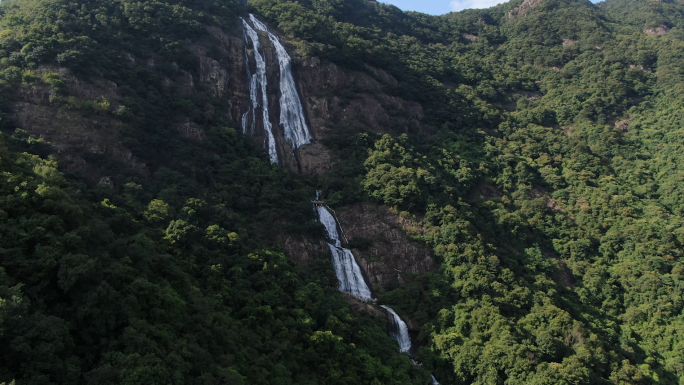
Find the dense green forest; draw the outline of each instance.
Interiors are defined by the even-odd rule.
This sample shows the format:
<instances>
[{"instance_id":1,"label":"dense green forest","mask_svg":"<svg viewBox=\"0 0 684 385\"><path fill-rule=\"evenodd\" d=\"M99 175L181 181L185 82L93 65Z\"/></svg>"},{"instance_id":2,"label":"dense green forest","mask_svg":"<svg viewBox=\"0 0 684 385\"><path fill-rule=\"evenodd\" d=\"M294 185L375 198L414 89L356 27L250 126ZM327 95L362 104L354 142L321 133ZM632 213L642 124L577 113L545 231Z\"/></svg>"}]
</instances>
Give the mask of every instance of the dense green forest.
<instances>
[{"instance_id":1,"label":"dense green forest","mask_svg":"<svg viewBox=\"0 0 684 385\"><path fill-rule=\"evenodd\" d=\"M33 384L427 384L432 373L444 384L684 384L684 126L684 4L675 1L609 0L596 4L583 0L515 0L489 9L430 16L367 0L250 0L246 6L227 0L3 0L0 4L0 349L0 383ZM333 169L321 176L303 176L270 164L265 152L240 132L239 125L216 111L229 108L227 101L204 93L187 94L163 81L175 71L168 62L196 74L196 60L184 42L200 38L208 24L231 32L248 12L256 13L295 48L293 55L316 56L349 71L369 71L367 65L382 69L399 81L382 91L421 104L431 130L388 127L383 135L360 127L339 127L320 141L337 157ZM338 292L330 260L320 258L306 267L287 259L281 247L262 234L288 233L322 241L325 231L315 220L310 201L317 188L334 208L365 201L384 205L420 223L424 231L410 236L434 250L440 270L375 288L380 300L421 325L415 366L387 334L386 320L350 312L346 298ZM52 104L93 120L119 119L121 142L147 164L151 175L142 175L103 155L88 160L112 176L114 183L91 183L84 174L64 170L52 145L20 128L13 119L13 102L30 87L49 89ZM81 101L68 92L56 67L66 67L84 81L115 81L124 99L116 105ZM203 142L182 137L172 126L173 111L181 111L207 132ZM164 60L155 69L127 65L123 52L153 52Z\"/></svg>"}]
</instances>

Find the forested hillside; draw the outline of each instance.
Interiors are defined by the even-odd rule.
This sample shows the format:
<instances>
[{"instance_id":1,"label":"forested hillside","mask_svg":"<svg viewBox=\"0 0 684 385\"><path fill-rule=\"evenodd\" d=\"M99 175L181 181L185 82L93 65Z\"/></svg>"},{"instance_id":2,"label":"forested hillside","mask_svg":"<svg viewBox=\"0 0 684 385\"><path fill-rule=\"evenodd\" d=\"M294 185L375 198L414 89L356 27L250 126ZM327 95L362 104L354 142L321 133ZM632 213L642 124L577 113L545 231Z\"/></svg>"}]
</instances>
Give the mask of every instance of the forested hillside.
<instances>
[{"instance_id":1,"label":"forested hillside","mask_svg":"<svg viewBox=\"0 0 684 385\"><path fill-rule=\"evenodd\" d=\"M0 382L24 384L428 384L432 373L442 384L684 384L684 45L684 4L677 1L609 0L596 4L583 0L515 0L492 8L433 16L410 12L370 0L249 0L246 5L227 0L2 0L0 8ZM415 365L388 334L388 321L340 293L325 242L325 232L310 206L316 192L341 215L374 206L404 236L391 239L428 250L436 265L412 274L391 255L373 255L367 250L389 250L370 234L345 240L366 269L379 261L400 273L371 287L379 303L390 305L412 328ZM238 66L258 49L246 43L242 21L251 12L269 25L293 57L293 72L315 140L276 163L270 161L261 137L251 137L238 118L251 97L244 89L250 66Z\"/></svg>"}]
</instances>

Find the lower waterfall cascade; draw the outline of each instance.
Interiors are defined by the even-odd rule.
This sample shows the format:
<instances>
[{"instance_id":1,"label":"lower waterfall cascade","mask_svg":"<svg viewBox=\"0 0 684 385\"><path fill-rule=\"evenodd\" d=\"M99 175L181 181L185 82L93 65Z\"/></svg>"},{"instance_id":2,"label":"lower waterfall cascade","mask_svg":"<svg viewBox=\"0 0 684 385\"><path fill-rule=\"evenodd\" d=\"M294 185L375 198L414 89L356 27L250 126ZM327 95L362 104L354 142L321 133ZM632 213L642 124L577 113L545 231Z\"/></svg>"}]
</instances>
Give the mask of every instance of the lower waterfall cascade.
<instances>
[{"instance_id":1,"label":"lower waterfall cascade","mask_svg":"<svg viewBox=\"0 0 684 385\"><path fill-rule=\"evenodd\" d=\"M385 310L390 313L391 317L390 322L391 326L390 333L398 342L402 353L408 353L411 348L411 342L410 337L408 333L408 328L405 322L398 316L394 310L389 307L385 305L379 305Z\"/></svg>"},{"instance_id":2,"label":"lower waterfall cascade","mask_svg":"<svg viewBox=\"0 0 684 385\"><path fill-rule=\"evenodd\" d=\"M363 300L373 300L371 291L366 283L361 270L351 250L342 247L342 243L338 230L338 222L335 217L323 203L313 203L318 215L319 221L323 224L327 232L329 241L328 245L331 252L332 260L337 277L339 281L339 290L346 293ZM401 353L406 353L410 355L411 343L407 325L393 309L385 305L378 305L388 314L388 318L390 329L390 335L397 340ZM431 375L431 385L439 385L435 377ZM316 202L320 200L320 191L316 191Z\"/></svg>"},{"instance_id":3,"label":"lower waterfall cascade","mask_svg":"<svg viewBox=\"0 0 684 385\"><path fill-rule=\"evenodd\" d=\"M343 292L347 292L356 297L366 300L372 300L371 292L365 281L360 268L357 263L351 250L342 247L337 230L337 223L333 215L324 206L320 205L316 207L318 213L320 222L324 225L327 231L329 240L333 242L328 244L331 253L334 267L339 283L339 290Z\"/></svg>"}]
</instances>

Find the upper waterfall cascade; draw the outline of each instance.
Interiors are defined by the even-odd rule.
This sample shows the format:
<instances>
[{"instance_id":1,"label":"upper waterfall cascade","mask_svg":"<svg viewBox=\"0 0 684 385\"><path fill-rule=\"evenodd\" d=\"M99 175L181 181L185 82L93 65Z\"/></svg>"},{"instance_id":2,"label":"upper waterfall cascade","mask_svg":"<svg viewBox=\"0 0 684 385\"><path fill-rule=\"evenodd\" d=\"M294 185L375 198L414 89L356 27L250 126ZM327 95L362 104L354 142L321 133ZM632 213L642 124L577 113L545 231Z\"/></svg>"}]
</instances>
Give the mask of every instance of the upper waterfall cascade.
<instances>
[{"instance_id":1,"label":"upper waterfall cascade","mask_svg":"<svg viewBox=\"0 0 684 385\"><path fill-rule=\"evenodd\" d=\"M263 23L250 14L250 19L256 29L267 33L270 40L274 46L276 51L276 55L280 69L280 89L281 93L280 102L280 123L283 128L285 141L289 143L293 150L305 144L311 143L312 139L304 116L303 109L292 73L291 66L291 59L284 47L280 42L278 37L271 33Z\"/></svg>"},{"instance_id":2,"label":"upper waterfall cascade","mask_svg":"<svg viewBox=\"0 0 684 385\"><path fill-rule=\"evenodd\" d=\"M262 102L261 105L263 116L263 125L267 135L265 146L266 145L271 163L278 163L278 157L275 139L273 135L272 128L269 117L268 97L267 90L266 63L260 51L261 46L257 32L249 25L246 20L241 19L245 30L245 40L247 44L247 36L251 40L254 48L254 55L256 63L256 73L252 75L249 69L249 63L247 63L250 89L251 108L253 112L259 107L258 92L260 89ZM243 124L243 133L247 130L247 120L243 114L242 122ZM252 124L254 125L254 120L255 114L253 114Z\"/></svg>"}]
</instances>

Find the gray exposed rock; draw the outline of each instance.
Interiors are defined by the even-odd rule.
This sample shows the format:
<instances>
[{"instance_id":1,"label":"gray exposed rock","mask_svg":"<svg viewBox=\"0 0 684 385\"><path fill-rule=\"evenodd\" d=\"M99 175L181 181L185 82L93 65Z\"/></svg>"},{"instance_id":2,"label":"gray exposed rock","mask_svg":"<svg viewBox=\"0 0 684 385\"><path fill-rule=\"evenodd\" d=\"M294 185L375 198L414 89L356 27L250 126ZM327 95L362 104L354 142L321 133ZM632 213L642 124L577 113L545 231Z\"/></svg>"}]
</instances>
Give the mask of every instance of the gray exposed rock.
<instances>
[{"instance_id":1,"label":"gray exposed rock","mask_svg":"<svg viewBox=\"0 0 684 385\"><path fill-rule=\"evenodd\" d=\"M363 251L360 247L351 247L371 286L384 285L396 276L401 282L405 273L421 274L430 271L435 271L437 267L432 250L416 241L411 240L404 229L409 228L416 232L422 231L417 222L405 219L392 212L386 207L367 204L359 204L337 209L337 217L351 246L361 240L366 240Z\"/></svg>"}]
</instances>

